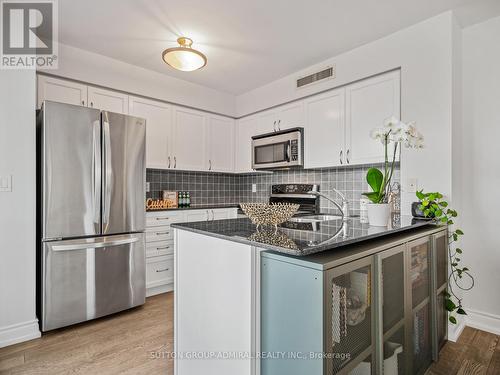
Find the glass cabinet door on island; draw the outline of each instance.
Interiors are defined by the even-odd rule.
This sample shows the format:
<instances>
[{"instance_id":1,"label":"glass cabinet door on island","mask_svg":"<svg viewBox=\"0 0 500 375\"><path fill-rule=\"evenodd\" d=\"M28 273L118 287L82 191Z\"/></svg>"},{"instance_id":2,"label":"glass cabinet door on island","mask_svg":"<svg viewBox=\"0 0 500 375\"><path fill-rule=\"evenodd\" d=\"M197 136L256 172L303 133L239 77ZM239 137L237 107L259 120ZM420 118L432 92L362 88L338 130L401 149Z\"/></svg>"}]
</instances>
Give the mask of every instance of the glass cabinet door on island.
<instances>
[{"instance_id":1,"label":"glass cabinet door on island","mask_svg":"<svg viewBox=\"0 0 500 375\"><path fill-rule=\"evenodd\" d=\"M427 236L408 243L409 267L409 273L408 275L411 294L411 299L409 304L411 313L408 324L408 329L411 333L411 344L413 356L412 362L407 365L412 369L408 373L417 374L423 373L431 363L432 359L431 320L431 246L430 237Z\"/></svg>"},{"instance_id":2,"label":"glass cabinet door on island","mask_svg":"<svg viewBox=\"0 0 500 375\"><path fill-rule=\"evenodd\" d=\"M376 265L378 278L379 294L377 300L377 306L379 325L382 329L378 336L378 352L380 349L378 368L377 372L386 375L397 375L405 373L405 366L407 354L405 323L406 309L405 304L406 286L407 286L405 274L406 248L404 245L382 252L376 256Z\"/></svg>"},{"instance_id":3,"label":"glass cabinet door on island","mask_svg":"<svg viewBox=\"0 0 500 375\"><path fill-rule=\"evenodd\" d=\"M373 284L373 257L369 257L328 270L325 274L326 302L326 320L330 326L327 332L327 342L329 346L329 350L332 354L332 359L327 361L327 373L335 374L339 373L368 374L372 372L371 358L374 353L373 336L373 327L374 309L372 288Z\"/></svg>"},{"instance_id":4,"label":"glass cabinet door on island","mask_svg":"<svg viewBox=\"0 0 500 375\"><path fill-rule=\"evenodd\" d=\"M433 308L435 312L433 315L434 320L433 322L435 329L433 329L433 360L438 360L438 355L439 351L446 342L447 338L448 318L448 314L445 308L445 293L447 292L448 272L448 230L432 235L432 249L433 269L432 298Z\"/></svg>"}]
</instances>

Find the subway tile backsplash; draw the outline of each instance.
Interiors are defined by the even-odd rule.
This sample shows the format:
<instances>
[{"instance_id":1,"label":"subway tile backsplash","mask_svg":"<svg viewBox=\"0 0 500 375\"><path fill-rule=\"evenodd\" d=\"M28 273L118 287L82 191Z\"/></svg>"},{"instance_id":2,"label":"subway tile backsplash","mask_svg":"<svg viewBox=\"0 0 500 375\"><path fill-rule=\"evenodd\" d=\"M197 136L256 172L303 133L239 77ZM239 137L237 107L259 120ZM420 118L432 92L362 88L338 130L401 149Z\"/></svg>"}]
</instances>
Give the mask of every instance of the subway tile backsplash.
<instances>
[{"instance_id":1,"label":"subway tile backsplash","mask_svg":"<svg viewBox=\"0 0 500 375\"><path fill-rule=\"evenodd\" d=\"M286 170L263 174L245 174L241 175L205 172L189 172L165 170L147 169L146 179L150 184L150 190L147 194L147 198L160 198L163 190L176 191L189 191L192 205L233 204L248 202L267 202L270 194L271 185L287 183L312 183L320 185L320 191L333 198L338 198L331 188L335 188L345 193L350 203L351 214L359 214L359 201L362 192L366 192L369 188L365 178L367 170L373 166L381 167L379 165L366 165L362 166L316 169L312 170ZM334 209L333 205L322 197L320 203L322 212L328 212ZM393 182L400 182L399 166L394 173ZM256 192L252 192L252 184L256 185Z\"/></svg>"}]
</instances>

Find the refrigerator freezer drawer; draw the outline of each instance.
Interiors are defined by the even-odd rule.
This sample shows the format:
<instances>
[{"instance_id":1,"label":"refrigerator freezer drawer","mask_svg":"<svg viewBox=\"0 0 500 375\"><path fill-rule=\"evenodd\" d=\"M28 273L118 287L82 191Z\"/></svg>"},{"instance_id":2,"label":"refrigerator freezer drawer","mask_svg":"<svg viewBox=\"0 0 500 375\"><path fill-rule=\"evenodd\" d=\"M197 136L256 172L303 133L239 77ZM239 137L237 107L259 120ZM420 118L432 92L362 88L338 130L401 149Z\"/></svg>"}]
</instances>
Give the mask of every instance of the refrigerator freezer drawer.
<instances>
[{"instance_id":1,"label":"refrigerator freezer drawer","mask_svg":"<svg viewBox=\"0 0 500 375\"><path fill-rule=\"evenodd\" d=\"M107 315L143 304L145 300L145 237L143 233L50 242L43 243L42 270L42 309L41 313L42 331L47 331Z\"/></svg>"}]
</instances>

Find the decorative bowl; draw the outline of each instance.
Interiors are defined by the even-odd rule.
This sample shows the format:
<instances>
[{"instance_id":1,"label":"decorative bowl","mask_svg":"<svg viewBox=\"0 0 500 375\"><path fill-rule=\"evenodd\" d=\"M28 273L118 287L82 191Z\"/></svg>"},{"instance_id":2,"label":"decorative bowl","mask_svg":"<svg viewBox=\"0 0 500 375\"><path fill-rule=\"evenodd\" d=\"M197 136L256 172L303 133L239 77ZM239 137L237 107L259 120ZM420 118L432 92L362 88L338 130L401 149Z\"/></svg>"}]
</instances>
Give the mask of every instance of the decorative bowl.
<instances>
[{"instance_id":1,"label":"decorative bowl","mask_svg":"<svg viewBox=\"0 0 500 375\"><path fill-rule=\"evenodd\" d=\"M258 203L244 203L240 205L243 211L256 226L265 225L272 225L276 227L277 225L287 221L289 219L296 213L299 208L299 204L277 203L276 204Z\"/></svg>"}]
</instances>

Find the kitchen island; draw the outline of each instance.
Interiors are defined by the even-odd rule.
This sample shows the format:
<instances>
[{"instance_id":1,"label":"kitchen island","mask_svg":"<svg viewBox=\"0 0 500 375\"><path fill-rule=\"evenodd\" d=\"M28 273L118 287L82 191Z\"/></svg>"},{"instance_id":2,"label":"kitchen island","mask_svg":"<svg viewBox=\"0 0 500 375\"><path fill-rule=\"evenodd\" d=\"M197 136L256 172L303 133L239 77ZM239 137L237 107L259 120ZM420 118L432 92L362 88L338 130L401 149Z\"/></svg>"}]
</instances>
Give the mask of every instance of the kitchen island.
<instances>
[{"instance_id":1,"label":"kitchen island","mask_svg":"<svg viewBox=\"0 0 500 375\"><path fill-rule=\"evenodd\" d=\"M263 228L259 230L247 219L237 219L171 224L175 231L175 372L179 375L199 373L210 374L287 374L360 373L380 373L382 366L389 366L384 359L391 358L393 367L422 371L437 354L438 347L446 337L442 315L437 317L437 300L442 297L446 283L436 279L437 263L442 269L446 246L446 229L404 217L395 217L389 227L371 227L354 218L313 223L285 223L276 230Z\"/></svg>"}]
</instances>

